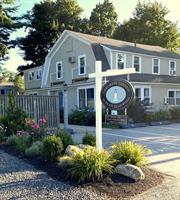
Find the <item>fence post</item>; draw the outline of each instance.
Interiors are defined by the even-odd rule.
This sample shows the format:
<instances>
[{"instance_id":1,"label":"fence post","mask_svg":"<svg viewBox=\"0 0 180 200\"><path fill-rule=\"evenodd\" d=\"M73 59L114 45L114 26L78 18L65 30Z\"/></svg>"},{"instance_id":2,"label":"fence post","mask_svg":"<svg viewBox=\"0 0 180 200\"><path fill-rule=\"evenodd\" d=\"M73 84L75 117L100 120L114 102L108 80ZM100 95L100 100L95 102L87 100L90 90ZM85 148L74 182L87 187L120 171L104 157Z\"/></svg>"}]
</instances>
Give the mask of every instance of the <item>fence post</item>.
<instances>
[{"instance_id":1,"label":"fence post","mask_svg":"<svg viewBox=\"0 0 180 200\"><path fill-rule=\"evenodd\" d=\"M34 115L34 119L37 123L37 111L36 104L36 100L37 99L33 98L33 103Z\"/></svg>"},{"instance_id":2,"label":"fence post","mask_svg":"<svg viewBox=\"0 0 180 200\"><path fill-rule=\"evenodd\" d=\"M60 128L60 114L59 101L59 96L56 96L56 107L57 121L57 127Z\"/></svg>"},{"instance_id":3,"label":"fence post","mask_svg":"<svg viewBox=\"0 0 180 200\"><path fill-rule=\"evenodd\" d=\"M64 90L64 129L67 129L68 127L68 103L67 90Z\"/></svg>"}]
</instances>

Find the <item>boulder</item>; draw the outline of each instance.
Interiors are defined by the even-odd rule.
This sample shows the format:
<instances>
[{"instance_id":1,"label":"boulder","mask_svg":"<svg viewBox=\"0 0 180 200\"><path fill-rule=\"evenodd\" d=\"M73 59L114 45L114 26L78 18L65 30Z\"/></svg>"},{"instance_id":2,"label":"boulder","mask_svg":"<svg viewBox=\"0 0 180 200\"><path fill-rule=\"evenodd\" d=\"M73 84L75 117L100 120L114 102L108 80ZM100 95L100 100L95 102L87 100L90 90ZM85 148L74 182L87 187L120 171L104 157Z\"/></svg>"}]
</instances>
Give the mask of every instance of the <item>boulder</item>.
<instances>
[{"instance_id":1,"label":"boulder","mask_svg":"<svg viewBox=\"0 0 180 200\"><path fill-rule=\"evenodd\" d=\"M90 146L91 145L78 144L80 145L68 145L68 146L65 151L65 154L68 156L72 157L76 154L79 153L83 150L88 147L95 148Z\"/></svg>"},{"instance_id":2,"label":"boulder","mask_svg":"<svg viewBox=\"0 0 180 200\"><path fill-rule=\"evenodd\" d=\"M81 149L77 146L73 145L68 145L68 146L65 151L65 154L68 156L72 157L76 154L81 152L83 150Z\"/></svg>"},{"instance_id":3,"label":"boulder","mask_svg":"<svg viewBox=\"0 0 180 200\"><path fill-rule=\"evenodd\" d=\"M126 176L135 180L136 181L143 180L145 177L144 173L142 171L139 167L129 164L120 164L116 166L116 172L122 175Z\"/></svg>"},{"instance_id":4,"label":"boulder","mask_svg":"<svg viewBox=\"0 0 180 200\"><path fill-rule=\"evenodd\" d=\"M79 144L75 146L82 150L88 147L93 148L95 148L89 145Z\"/></svg>"}]
</instances>

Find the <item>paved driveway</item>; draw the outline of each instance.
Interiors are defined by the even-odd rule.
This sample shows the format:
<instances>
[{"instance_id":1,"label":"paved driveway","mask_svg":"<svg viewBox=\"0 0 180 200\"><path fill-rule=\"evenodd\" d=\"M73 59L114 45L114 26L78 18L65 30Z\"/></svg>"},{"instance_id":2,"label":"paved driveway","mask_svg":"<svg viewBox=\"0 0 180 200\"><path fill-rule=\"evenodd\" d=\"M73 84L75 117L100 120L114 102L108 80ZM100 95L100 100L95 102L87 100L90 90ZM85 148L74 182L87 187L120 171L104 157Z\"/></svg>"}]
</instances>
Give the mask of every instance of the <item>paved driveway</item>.
<instances>
[{"instance_id":1,"label":"paved driveway","mask_svg":"<svg viewBox=\"0 0 180 200\"><path fill-rule=\"evenodd\" d=\"M115 129L113 130L109 130L107 129L103 131L103 143L105 147L108 147L112 143L117 141L128 140L132 140L139 143L143 144L149 148L153 150L153 154L165 153L168 152L168 153L178 151L180 152L180 124L171 124L173 125L153 126L146 127L140 128L123 129L119 130Z\"/></svg>"},{"instance_id":2,"label":"paved driveway","mask_svg":"<svg viewBox=\"0 0 180 200\"><path fill-rule=\"evenodd\" d=\"M119 141L128 140L132 140L136 142L144 145L148 148L149 148L153 151L153 155L149 156L151 163L152 167L153 167L163 172L167 173L171 175L178 176L180 177L180 124L173 124L169 125L155 126L150 126L141 128L121 129L103 129L103 146L106 147L110 146L113 143ZM82 127L70 126L74 129L80 132L82 132L86 130L86 129L90 132L95 132L95 128L89 127ZM81 133L81 137L79 133L79 141L82 136L82 134Z\"/></svg>"}]
</instances>

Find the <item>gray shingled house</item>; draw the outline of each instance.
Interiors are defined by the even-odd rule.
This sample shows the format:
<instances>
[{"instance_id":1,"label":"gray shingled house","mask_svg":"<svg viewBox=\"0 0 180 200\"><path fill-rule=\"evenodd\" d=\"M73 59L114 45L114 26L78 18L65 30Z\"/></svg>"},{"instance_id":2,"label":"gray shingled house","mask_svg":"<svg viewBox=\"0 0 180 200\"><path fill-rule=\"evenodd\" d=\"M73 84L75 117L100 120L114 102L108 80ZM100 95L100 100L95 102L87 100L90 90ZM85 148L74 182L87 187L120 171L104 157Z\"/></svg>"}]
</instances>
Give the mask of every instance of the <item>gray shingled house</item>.
<instances>
[{"instance_id":1,"label":"gray shingled house","mask_svg":"<svg viewBox=\"0 0 180 200\"><path fill-rule=\"evenodd\" d=\"M63 91L67 89L68 97L68 112L70 112L77 107L81 108L85 107L94 108L94 86L95 84L94 79L89 79L88 74L95 71L95 60L102 60L102 66L104 71L108 69L120 69L132 67L136 68L136 73L129 75L129 79L135 90L135 95L137 99L144 101L146 105L152 105L153 109L167 108L180 105L180 55L172 52L159 46L155 46L138 44L85 34L65 30L61 36L46 57L44 65L24 70L25 86L26 94L53 95L57 95L59 96L61 108L63 107ZM126 80L128 76L123 76ZM122 77L114 77L118 79Z\"/></svg>"}]
</instances>

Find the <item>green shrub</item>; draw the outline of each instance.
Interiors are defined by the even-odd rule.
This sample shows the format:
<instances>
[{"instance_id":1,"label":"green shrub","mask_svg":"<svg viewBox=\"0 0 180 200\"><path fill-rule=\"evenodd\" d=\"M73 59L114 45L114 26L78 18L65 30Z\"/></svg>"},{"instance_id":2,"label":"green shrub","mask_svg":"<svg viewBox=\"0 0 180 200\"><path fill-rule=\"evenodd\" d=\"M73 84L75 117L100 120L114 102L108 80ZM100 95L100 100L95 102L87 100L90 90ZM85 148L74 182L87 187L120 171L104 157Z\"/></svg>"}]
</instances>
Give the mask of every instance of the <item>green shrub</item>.
<instances>
[{"instance_id":1,"label":"green shrub","mask_svg":"<svg viewBox=\"0 0 180 200\"><path fill-rule=\"evenodd\" d=\"M117 144L112 145L112 157L117 160L119 164L130 164L138 166L143 166L141 165L147 164L147 159L145 156L146 154L150 154L151 152L150 150L146 149L143 145L137 144L133 142L129 141L124 141L126 142L115 143Z\"/></svg>"},{"instance_id":2,"label":"green shrub","mask_svg":"<svg viewBox=\"0 0 180 200\"><path fill-rule=\"evenodd\" d=\"M37 141L33 143L30 147L25 150L25 154L30 157L34 156L38 156L42 154L43 147L43 143L41 141Z\"/></svg>"},{"instance_id":3,"label":"green shrub","mask_svg":"<svg viewBox=\"0 0 180 200\"><path fill-rule=\"evenodd\" d=\"M31 137L26 135L27 136L17 136L15 140L15 145L17 149L23 152L25 152L26 149L30 147L32 139L31 141Z\"/></svg>"},{"instance_id":4,"label":"green shrub","mask_svg":"<svg viewBox=\"0 0 180 200\"><path fill-rule=\"evenodd\" d=\"M12 145L16 145L16 141L17 137L16 135L12 135L8 137L7 140L7 144Z\"/></svg>"},{"instance_id":5,"label":"green shrub","mask_svg":"<svg viewBox=\"0 0 180 200\"><path fill-rule=\"evenodd\" d=\"M69 123L72 124L80 125L93 126L95 125L95 112L92 110L85 109L79 110L81 109L77 109L73 111L69 116Z\"/></svg>"},{"instance_id":6,"label":"green shrub","mask_svg":"<svg viewBox=\"0 0 180 200\"><path fill-rule=\"evenodd\" d=\"M4 118L3 116L0 121L5 131L6 136L9 136L15 134L19 130L25 130L26 126L26 120L27 116L25 112L21 109L16 107L15 101L15 97L11 94L10 93L9 98L7 114Z\"/></svg>"},{"instance_id":7,"label":"green shrub","mask_svg":"<svg viewBox=\"0 0 180 200\"><path fill-rule=\"evenodd\" d=\"M5 142L6 141L6 137L4 131L4 130L0 125L0 143Z\"/></svg>"},{"instance_id":8,"label":"green shrub","mask_svg":"<svg viewBox=\"0 0 180 200\"><path fill-rule=\"evenodd\" d=\"M164 121L172 119L171 118L170 112L167 110L161 110L147 114L146 121L150 122L155 121Z\"/></svg>"},{"instance_id":9,"label":"green shrub","mask_svg":"<svg viewBox=\"0 0 180 200\"><path fill-rule=\"evenodd\" d=\"M96 150L95 148L89 147L87 148L86 148L79 153L75 154L72 158L72 164L69 169L68 172L69 176L78 180L78 182L81 182L85 180L89 180L93 181L102 179L103 177L103 173L109 174L113 173L115 161L108 152L103 150L101 151Z\"/></svg>"},{"instance_id":10,"label":"green shrub","mask_svg":"<svg viewBox=\"0 0 180 200\"><path fill-rule=\"evenodd\" d=\"M171 118L171 120L176 121L176 120L180 120L180 108L179 107L176 107L172 108L169 110Z\"/></svg>"},{"instance_id":11,"label":"green shrub","mask_svg":"<svg viewBox=\"0 0 180 200\"><path fill-rule=\"evenodd\" d=\"M136 123L140 122L144 122L146 118L147 114L144 105L143 107L143 103L140 101L134 101L127 110L128 116L128 117L132 119L134 123L135 121Z\"/></svg>"},{"instance_id":12,"label":"green shrub","mask_svg":"<svg viewBox=\"0 0 180 200\"><path fill-rule=\"evenodd\" d=\"M71 133L69 133L64 130L60 130L58 134L56 135L61 138L63 144L64 150L66 149L68 145L73 145L74 143L74 142L70 134Z\"/></svg>"},{"instance_id":13,"label":"green shrub","mask_svg":"<svg viewBox=\"0 0 180 200\"><path fill-rule=\"evenodd\" d=\"M96 145L96 137L94 135L90 134L87 132L86 132L82 140L82 143L87 145L94 146Z\"/></svg>"},{"instance_id":14,"label":"green shrub","mask_svg":"<svg viewBox=\"0 0 180 200\"><path fill-rule=\"evenodd\" d=\"M1 131L0 134L0 144L6 141L6 137Z\"/></svg>"},{"instance_id":15,"label":"green shrub","mask_svg":"<svg viewBox=\"0 0 180 200\"><path fill-rule=\"evenodd\" d=\"M55 136L48 136L43 139L43 150L42 152L45 159L53 161L57 159L56 158L60 155L61 155L61 154L63 150L63 144L60 137L58 137L54 135Z\"/></svg>"}]
</instances>

